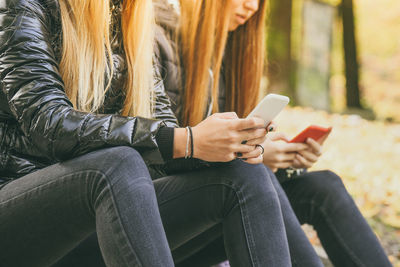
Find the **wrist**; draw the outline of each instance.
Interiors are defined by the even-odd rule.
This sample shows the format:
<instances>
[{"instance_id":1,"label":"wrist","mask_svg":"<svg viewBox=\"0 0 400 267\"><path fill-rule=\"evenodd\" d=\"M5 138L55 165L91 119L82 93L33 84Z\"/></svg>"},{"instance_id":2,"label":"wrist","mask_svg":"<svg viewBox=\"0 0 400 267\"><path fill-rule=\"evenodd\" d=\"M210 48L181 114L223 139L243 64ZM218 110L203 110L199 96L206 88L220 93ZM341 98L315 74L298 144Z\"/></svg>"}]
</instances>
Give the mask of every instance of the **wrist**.
<instances>
[{"instance_id":1,"label":"wrist","mask_svg":"<svg viewBox=\"0 0 400 267\"><path fill-rule=\"evenodd\" d=\"M194 141L192 128L189 126L186 127L187 133L187 140L185 154L185 158L193 158L194 154ZM189 146L190 144L190 148Z\"/></svg>"},{"instance_id":2,"label":"wrist","mask_svg":"<svg viewBox=\"0 0 400 267\"><path fill-rule=\"evenodd\" d=\"M197 158L200 159L199 154L199 150L197 144L198 146L199 139L195 137L198 134L197 129L198 131L197 126L195 126L191 128L192 132L191 131L192 137L192 147L190 147L194 150L190 153L193 153L191 154L193 158Z\"/></svg>"}]
</instances>

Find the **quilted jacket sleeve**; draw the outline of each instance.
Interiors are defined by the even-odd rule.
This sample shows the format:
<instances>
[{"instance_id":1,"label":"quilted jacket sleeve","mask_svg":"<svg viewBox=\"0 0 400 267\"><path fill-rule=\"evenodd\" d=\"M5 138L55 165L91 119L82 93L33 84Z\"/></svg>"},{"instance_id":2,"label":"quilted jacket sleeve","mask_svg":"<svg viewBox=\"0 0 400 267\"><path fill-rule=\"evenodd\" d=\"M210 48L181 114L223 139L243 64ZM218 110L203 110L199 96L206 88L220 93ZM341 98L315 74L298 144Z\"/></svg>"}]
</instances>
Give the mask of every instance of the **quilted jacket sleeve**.
<instances>
[{"instance_id":1,"label":"quilted jacket sleeve","mask_svg":"<svg viewBox=\"0 0 400 267\"><path fill-rule=\"evenodd\" d=\"M110 146L131 146L138 150L149 163L162 163L162 158L155 139L158 130L165 125L162 121L148 119L137 117L125 117L114 115L98 115L74 110L65 93L64 86L58 70L58 64L55 59L53 49L49 40L51 23L45 9L39 0L5 0L0 2L0 88L6 96L9 107L23 132L35 147L49 158L61 160L73 157L100 148Z\"/></svg>"},{"instance_id":2,"label":"quilted jacket sleeve","mask_svg":"<svg viewBox=\"0 0 400 267\"><path fill-rule=\"evenodd\" d=\"M153 117L157 119L163 120L163 121L168 127L172 127L174 128L178 127L178 121L171 107L171 103L170 99L165 90L164 83L163 79L161 78L161 74L159 70L159 65L157 59L155 59L154 69L155 75L154 73L155 81L154 91L155 99L154 112Z\"/></svg>"}]
</instances>

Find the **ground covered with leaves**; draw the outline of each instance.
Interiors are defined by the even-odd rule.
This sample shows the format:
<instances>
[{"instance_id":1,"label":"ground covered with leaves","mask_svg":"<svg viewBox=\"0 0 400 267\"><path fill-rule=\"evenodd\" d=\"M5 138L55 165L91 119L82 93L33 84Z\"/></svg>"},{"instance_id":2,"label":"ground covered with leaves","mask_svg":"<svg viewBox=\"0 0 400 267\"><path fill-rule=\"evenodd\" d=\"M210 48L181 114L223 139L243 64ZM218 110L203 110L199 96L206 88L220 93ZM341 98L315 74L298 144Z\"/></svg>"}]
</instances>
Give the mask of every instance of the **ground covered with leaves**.
<instances>
[{"instance_id":1,"label":"ground covered with leaves","mask_svg":"<svg viewBox=\"0 0 400 267\"><path fill-rule=\"evenodd\" d=\"M311 109L295 107L284 110L277 118L278 130L287 133L290 138L306 127L313 124L334 128L325 143L322 156L312 170L329 169L335 172L341 176L346 187L354 198L363 215L365 216L379 238L395 267L400 267L400 124L388 123L377 121L367 121L356 115L348 115L332 114L322 111L315 111ZM310 235L311 241L318 246L318 239Z\"/></svg>"}]
</instances>

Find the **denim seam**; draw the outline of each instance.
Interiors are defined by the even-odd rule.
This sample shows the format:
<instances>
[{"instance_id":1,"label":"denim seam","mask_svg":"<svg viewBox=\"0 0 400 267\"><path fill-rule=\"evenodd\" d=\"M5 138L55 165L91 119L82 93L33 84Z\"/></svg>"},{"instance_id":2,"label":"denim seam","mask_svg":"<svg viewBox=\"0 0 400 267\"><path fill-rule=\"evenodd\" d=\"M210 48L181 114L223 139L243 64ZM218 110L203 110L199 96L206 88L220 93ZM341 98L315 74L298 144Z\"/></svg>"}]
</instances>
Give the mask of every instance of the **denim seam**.
<instances>
[{"instance_id":1,"label":"denim seam","mask_svg":"<svg viewBox=\"0 0 400 267\"><path fill-rule=\"evenodd\" d=\"M130 247L130 250L133 255L137 265L134 266L142 267L143 265L140 261L140 259L133 248L132 243L132 242L126 233L126 227L122 221L120 215L120 211L118 205L116 205L115 200L114 193L113 189L108 180L109 179L105 179L108 187L111 193L111 196L112 202L115 208L120 226L121 227L123 231L122 231L125 238L128 242L127 242ZM116 168L123 163L128 156L125 156L124 158L119 161L119 165L114 166ZM149 178L149 184L153 185L154 186L153 182ZM147 179L147 177L143 176L141 177L136 177L139 178L143 178ZM107 177L106 173L104 177ZM126 265L130 267L130 264Z\"/></svg>"},{"instance_id":2,"label":"denim seam","mask_svg":"<svg viewBox=\"0 0 400 267\"><path fill-rule=\"evenodd\" d=\"M259 260L257 256L257 254L251 253L255 251L255 249L250 249L255 247L254 235L253 235L248 218L248 216L246 212L245 201L243 201L242 205L241 206L240 200L244 199L242 193L242 192L239 188L237 189L236 190L236 194L241 196L240 197L238 196L239 201L239 205L242 215L243 213L242 219L242 223L247 227L244 227L245 234L247 231L246 237L250 258L252 262L253 266L259 266ZM243 204L243 209L242 207Z\"/></svg>"},{"instance_id":3,"label":"denim seam","mask_svg":"<svg viewBox=\"0 0 400 267\"><path fill-rule=\"evenodd\" d=\"M248 223L248 217L245 211L245 201L243 201L242 193L240 189L237 188L233 185L225 183L209 183L211 184L202 185L200 186L187 191L183 192L165 200L164 201L159 203L159 207L167 202L177 198L183 195L202 188L205 187L211 186L222 185L227 187L233 190L238 199L238 202L241 214L243 226L247 243L248 251L253 266L259 266L257 256L252 253L254 245L254 238Z\"/></svg>"},{"instance_id":4,"label":"denim seam","mask_svg":"<svg viewBox=\"0 0 400 267\"><path fill-rule=\"evenodd\" d=\"M283 192L281 193L285 195L282 197L287 197L286 193L283 188L282 184L283 182L281 183L278 178L275 174L269 167L265 166L264 166L268 174L270 175L272 184L276 191L279 199L279 194L277 188L276 190L276 186L279 186ZM296 259L290 253L290 245L289 248L289 253L290 259L292 266L299 266L299 265ZM280 204L280 209L283 217L283 212L282 207ZM275 179L277 184L278 185L275 185L273 179ZM289 199L288 200L287 199L288 203L291 206ZM284 220L284 225L286 229L286 226L285 222ZM295 216L297 219L296 215ZM284 182L286 182L285 180Z\"/></svg>"},{"instance_id":5,"label":"denim seam","mask_svg":"<svg viewBox=\"0 0 400 267\"><path fill-rule=\"evenodd\" d=\"M111 193L111 199L116 211L119 224L123 231L122 232L124 236L124 238L128 241L127 244L129 245L131 253L133 254L136 264L138 265L134 265L140 267L144 265L140 262L140 259L133 248L132 243L132 242L126 233L126 227L122 221L120 215L120 211L118 205L116 205L115 200L114 193L113 189L108 180L109 179L105 179L109 190ZM119 165L114 166L116 169L120 165L123 164L124 160L127 156L125 157L119 161ZM139 178L148 178L144 176L142 177L136 177ZM104 177L107 177L106 173L105 175L104 173ZM153 185L152 181L150 185ZM128 267L131 264L127 264Z\"/></svg>"},{"instance_id":6,"label":"denim seam","mask_svg":"<svg viewBox=\"0 0 400 267\"><path fill-rule=\"evenodd\" d=\"M346 244L346 243L342 238L339 233L340 232L336 230L335 226L329 219L329 217L325 212L320 206L317 205L316 206L314 201L309 202L305 201L301 201L300 203L311 204L312 207L317 209L324 215L323 217L327 223L328 227L330 227L333 232L338 240L339 240L339 242L343 247L349 254L349 255L353 260L359 267L363 267L364 266L360 260L352 251Z\"/></svg>"},{"instance_id":7,"label":"denim seam","mask_svg":"<svg viewBox=\"0 0 400 267\"><path fill-rule=\"evenodd\" d=\"M105 179L105 180L107 184L107 188L110 192L112 203L115 209L116 215L118 219L119 224L122 229L122 234L125 239L125 240L129 241L127 243L130 248L130 250L134 257L136 264L139 264L134 266L143 266L140 262L138 257L133 248L132 243L130 239L127 235L126 232L126 228L124 224L121 219L120 215L120 211L115 201L114 193L108 179ZM126 262L127 266L129 266L131 265L127 262L126 261L125 257L123 257L125 262ZM104 173L103 179L104 178L107 177Z\"/></svg>"},{"instance_id":8,"label":"denim seam","mask_svg":"<svg viewBox=\"0 0 400 267\"><path fill-rule=\"evenodd\" d=\"M102 175L102 179L105 180L106 184L107 184L107 188L110 192L112 203L114 207L115 212L118 219L119 224L122 229L122 234L124 238L128 241L127 244L130 248L130 252L134 255L135 263L138 264L138 267L144 266L139 262L139 258L135 252L133 248L131 240L129 238L126 233L126 228L122 221L120 217L120 211L117 204L116 204L114 196L114 193L110 184L107 178L107 174L101 171L88 169L88 170L83 171L81 172L89 171L93 171ZM127 265L128 266L130 266L129 262L127 262L125 257L122 257Z\"/></svg>"}]
</instances>

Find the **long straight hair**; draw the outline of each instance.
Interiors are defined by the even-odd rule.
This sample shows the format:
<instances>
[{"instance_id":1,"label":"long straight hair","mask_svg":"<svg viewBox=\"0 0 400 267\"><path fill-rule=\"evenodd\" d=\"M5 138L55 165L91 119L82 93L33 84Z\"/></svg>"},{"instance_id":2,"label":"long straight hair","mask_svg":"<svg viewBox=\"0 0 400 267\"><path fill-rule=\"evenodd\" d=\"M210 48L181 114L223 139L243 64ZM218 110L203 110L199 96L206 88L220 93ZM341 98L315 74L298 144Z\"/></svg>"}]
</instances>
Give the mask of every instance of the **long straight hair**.
<instances>
[{"instance_id":1,"label":"long straight hair","mask_svg":"<svg viewBox=\"0 0 400 267\"><path fill-rule=\"evenodd\" d=\"M60 72L64 82L67 94L76 109L83 111L95 112L103 105L106 92L110 87L111 80L114 71L110 37L110 25L111 19L110 0L59 0L60 6L62 23L63 39L62 56L60 64ZM121 16L122 39L127 65L127 76L125 84L125 100L122 115L151 117L152 111L152 88L153 82L152 59L154 35L153 31L154 21L153 9L151 1L145 0L123 0ZM106 76L109 80L106 85Z\"/></svg>"},{"instance_id":2,"label":"long straight hair","mask_svg":"<svg viewBox=\"0 0 400 267\"><path fill-rule=\"evenodd\" d=\"M247 116L260 100L261 92L260 87L264 69L266 50L265 44L266 34L266 18L267 0L260 0L258 11L244 24L230 34L227 46L225 52L225 69L226 93L226 109L236 111L241 118Z\"/></svg>"},{"instance_id":3,"label":"long straight hair","mask_svg":"<svg viewBox=\"0 0 400 267\"><path fill-rule=\"evenodd\" d=\"M266 0L260 0L259 9L249 20L245 25L241 26L233 32L229 34L229 12L230 0L203 0L199 1L187 0L180 0L181 5L180 28L179 40L181 57L185 79L184 84L185 90L183 116L182 120L185 125L195 125L203 119L207 104L210 82L212 82L211 93L213 101L213 112L218 112L218 88L222 62L224 59L224 71L226 82L226 110L236 111L240 117L247 115L260 99L260 86L263 70L265 54L265 24ZM210 68L213 74L211 81L209 73Z\"/></svg>"}]
</instances>

